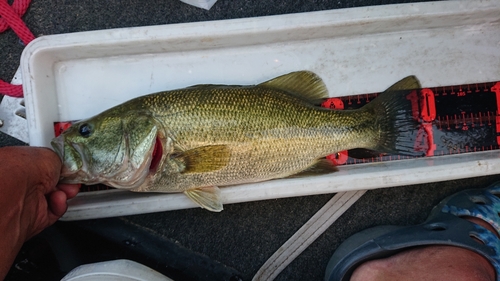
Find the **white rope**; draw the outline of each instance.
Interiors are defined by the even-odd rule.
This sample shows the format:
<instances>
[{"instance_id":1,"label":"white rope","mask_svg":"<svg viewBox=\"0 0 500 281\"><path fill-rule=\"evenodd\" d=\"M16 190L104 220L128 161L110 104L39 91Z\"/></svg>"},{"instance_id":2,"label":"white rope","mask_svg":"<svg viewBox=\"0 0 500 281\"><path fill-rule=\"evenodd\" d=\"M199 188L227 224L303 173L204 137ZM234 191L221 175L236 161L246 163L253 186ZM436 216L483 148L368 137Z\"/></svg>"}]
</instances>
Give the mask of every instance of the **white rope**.
<instances>
[{"instance_id":1,"label":"white rope","mask_svg":"<svg viewBox=\"0 0 500 281\"><path fill-rule=\"evenodd\" d=\"M275 279L284 268L289 264L313 242L334 222L351 206L367 191L365 189L360 191L353 191L338 193L328 202L285 243L273 254L259 270L251 281L270 281Z\"/></svg>"}]
</instances>

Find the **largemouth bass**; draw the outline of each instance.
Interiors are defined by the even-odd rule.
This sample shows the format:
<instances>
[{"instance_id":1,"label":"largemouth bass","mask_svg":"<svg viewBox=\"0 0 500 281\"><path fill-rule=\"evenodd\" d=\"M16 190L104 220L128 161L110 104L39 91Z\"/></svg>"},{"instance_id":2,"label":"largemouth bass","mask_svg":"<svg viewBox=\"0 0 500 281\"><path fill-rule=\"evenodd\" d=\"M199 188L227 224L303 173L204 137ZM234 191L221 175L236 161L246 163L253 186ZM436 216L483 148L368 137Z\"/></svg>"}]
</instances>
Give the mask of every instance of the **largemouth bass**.
<instances>
[{"instance_id":1,"label":"largemouth bass","mask_svg":"<svg viewBox=\"0 0 500 281\"><path fill-rule=\"evenodd\" d=\"M212 211L221 211L223 207L219 197L219 187L223 186L296 176L330 173L337 169L323 157L336 152L357 148L362 148L387 153L410 155L422 154L413 150L414 140L408 136L418 124L411 116L411 107L402 90L420 88L418 80L411 75L394 85L374 100L360 109L339 111L323 108L317 105L318 100L328 97L328 92L322 80L312 72L300 71L281 76L254 86L200 85L138 97L73 125L61 135L52 141L52 145L63 161L62 182L92 184L101 183L118 188L142 192L183 192L191 199L202 207Z\"/></svg>"}]
</instances>

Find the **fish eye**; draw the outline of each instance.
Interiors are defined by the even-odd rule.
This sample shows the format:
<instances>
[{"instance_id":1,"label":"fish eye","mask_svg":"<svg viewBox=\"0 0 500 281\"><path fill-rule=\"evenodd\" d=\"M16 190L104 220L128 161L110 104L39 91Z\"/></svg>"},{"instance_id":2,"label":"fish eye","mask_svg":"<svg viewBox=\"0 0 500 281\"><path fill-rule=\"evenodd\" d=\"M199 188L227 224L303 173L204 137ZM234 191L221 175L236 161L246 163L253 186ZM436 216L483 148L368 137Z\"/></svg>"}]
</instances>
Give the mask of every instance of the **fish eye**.
<instances>
[{"instance_id":1,"label":"fish eye","mask_svg":"<svg viewBox=\"0 0 500 281\"><path fill-rule=\"evenodd\" d=\"M83 123L85 124L80 125L79 130L78 130L80 135L85 138L89 137L90 136L92 132L90 127L87 123Z\"/></svg>"}]
</instances>

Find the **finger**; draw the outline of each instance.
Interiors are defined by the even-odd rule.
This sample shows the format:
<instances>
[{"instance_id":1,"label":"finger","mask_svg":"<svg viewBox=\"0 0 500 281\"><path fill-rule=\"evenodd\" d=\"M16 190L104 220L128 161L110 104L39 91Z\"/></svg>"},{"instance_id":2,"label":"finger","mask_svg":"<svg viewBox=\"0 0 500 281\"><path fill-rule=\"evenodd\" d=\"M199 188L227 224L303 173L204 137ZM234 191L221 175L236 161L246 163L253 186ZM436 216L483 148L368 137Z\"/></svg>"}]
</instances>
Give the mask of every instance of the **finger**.
<instances>
[{"instance_id":1,"label":"finger","mask_svg":"<svg viewBox=\"0 0 500 281\"><path fill-rule=\"evenodd\" d=\"M78 193L81 186L81 184L58 184L57 187L60 191L63 191L66 195L67 199L70 199L75 197Z\"/></svg>"},{"instance_id":2,"label":"finger","mask_svg":"<svg viewBox=\"0 0 500 281\"><path fill-rule=\"evenodd\" d=\"M33 148L36 149L39 155L36 159L41 159L37 166L39 170L39 174L37 180L39 180L44 189L47 194L57 189L55 187L60 178L60 172L62 168L62 164L61 160L57 154L53 150L46 148Z\"/></svg>"},{"instance_id":3,"label":"finger","mask_svg":"<svg viewBox=\"0 0 500 281\"><path fill-rule=\"evenodd\" d=\"M66 211L68 206L67 205L67 197L65 192L61 191L55 191L48 196L49 201L48 204L51 223L53 223L61 217Z\"/></svg>"},{"instance_id":4,"label":"finger","mask_svg":"<svg viewBox=\"0 0 500 281\"><path fill-rule=\"evenodd\" d=\"M22 178L27 181L27 186L36 186L46 194L54 190L57 183L60 177L60 173L62 165L61 160L55 152L47 148L28 147L20 146L14 146L10 147L4 147L0 148L0 153L1 157L0 166L0 170L10 171L12 178Z\"/></svg>"},{"instance_id":5,"label":"finger","mask_svg":"<svg viewBox=\"0 0 500 281\"><path fill-rule=\"evenodd\" d=\"M18 149L14 151L17 155L17 160L20 161L21 166L26 172L29 186L35 186L43 192L43 193L48 194L56 190L55 186L59 180L62 163L60 158L53 150L42 147L18 147Z\"/></svg>"}]
</instances>

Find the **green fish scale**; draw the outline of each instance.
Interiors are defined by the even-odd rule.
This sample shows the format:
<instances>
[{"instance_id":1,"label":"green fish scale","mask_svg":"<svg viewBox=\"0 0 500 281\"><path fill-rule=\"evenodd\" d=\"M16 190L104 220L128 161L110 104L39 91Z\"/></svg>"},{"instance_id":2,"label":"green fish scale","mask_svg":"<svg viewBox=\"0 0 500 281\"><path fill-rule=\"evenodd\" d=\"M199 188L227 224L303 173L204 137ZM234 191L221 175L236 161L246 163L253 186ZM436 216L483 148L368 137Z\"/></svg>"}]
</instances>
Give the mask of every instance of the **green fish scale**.
<instances>
[{"instance_id":1,"label":"green fish scale","mask_svg":"<svg viewBox=\"0 0 500 281\"><path fill-rule=\"evenodd\" d=\"M217 171L200 173L182 173L183 166L168 158L149 187L149 191L180 191L199 186L221 186L249 182L256 182L274 178L285 177L299 172L316 163L317 159L341 150L366 146L363 137L367 122L359 112L344 112L334 111L314 106L304 99L281 91L264 87L208 87L191 88L147 96L132 102L141 103L141 107L152 111L153 115L162 125L162 133L173 140L174 152L179 153L202 146L219 145L227 145L231 153L231 158L227 166Z\"/></svg>"}]
</instances>

